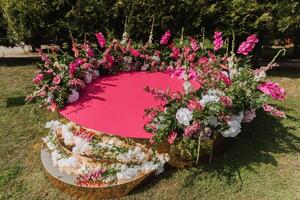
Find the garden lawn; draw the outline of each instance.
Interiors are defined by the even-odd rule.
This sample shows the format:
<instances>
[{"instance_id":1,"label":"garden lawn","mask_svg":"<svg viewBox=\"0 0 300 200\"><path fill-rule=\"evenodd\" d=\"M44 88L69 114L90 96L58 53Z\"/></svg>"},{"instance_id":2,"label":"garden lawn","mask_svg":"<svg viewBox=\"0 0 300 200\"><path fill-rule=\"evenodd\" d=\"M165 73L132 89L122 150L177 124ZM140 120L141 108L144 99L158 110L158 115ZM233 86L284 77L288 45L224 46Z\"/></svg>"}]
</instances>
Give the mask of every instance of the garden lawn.
<instances>
[{"instance_id":1,"label":"garden lawn","mask_svg":"<svg viewBox=\"0 0 300 200\"><path fill-rule=\"evenodd\" d=\"M287 91L287 100L278 104L287 113L287 119L279 121L261 112L252 124L243 127L243 132L235 144L226 152L210 164L185 170L167 169L164 173L141 186L124 199L256 199L300 199L300 74L300 70L294 69L292 70L276 70L271 73L271 79L278 81ZM6 200L11 199L56 199L76 199L75 197L54 187L45 174L40 159L41 138L47 133L43 126L47 120L55 118L55 114L40 110L32 109L36 106L32 104L23 107L23 99L32 89L32 80L35 70L34 66L0 66L0 172L0 199ZM94 196L96 200L102 196Z\"/></svg>"}]
</instances>

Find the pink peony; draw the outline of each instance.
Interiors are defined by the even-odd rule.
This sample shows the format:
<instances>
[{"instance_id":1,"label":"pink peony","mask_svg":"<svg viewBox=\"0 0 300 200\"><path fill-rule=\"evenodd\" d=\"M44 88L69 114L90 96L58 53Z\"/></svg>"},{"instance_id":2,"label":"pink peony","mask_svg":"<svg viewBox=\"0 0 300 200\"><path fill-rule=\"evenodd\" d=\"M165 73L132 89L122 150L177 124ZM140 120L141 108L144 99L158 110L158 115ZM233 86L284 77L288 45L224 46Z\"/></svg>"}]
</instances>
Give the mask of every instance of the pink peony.
<instances>
[{"instance_id":1,"label":"pink peony","mask_svg":"<svg viewBox=\"0 0 300 200\"><path fill-rule=\"evenodd\" d=\"M177 136L177 133L174 131L172 131L168 136L168 138L167 139L169 144L173 144Z\"/></svg>"},{"instance_id":2,"label":"pink peony","mask_svg":"<svg viewBox=\"0 0 300 200\"><path fill-rule=\"evenodd\" d=\"M248 37L246 41L242 42L242 43L239 47L237 53L245 55L247 55L253 50L255 46L258 41L258 39L255 34L253 34Z\"/></svg>"},{"instance_id":3,"label":"pink peony","mask_svg":"<svg viewBox=\"0 0 300 200\"><path fill-rule=\"evenodd\" d=\"M216 31L214 34L214 50L216 51L220 49L220 47L221 49L223 45L222 32L220 32Z\"/></svg>"},{"instance_id":4,"label":"pink peony","mask_svg":"<svg viewBox=\"0 0 300 200\"><path fill-rule=\"evenodd\" d=\"M279 86L278 83L270 82L269 82L259 85L257 89L258 89L263 92L269 95L274 99L279 100L283 100L285 96L285 92L284 89Z\"/></svg>"},{"instance_id":5,"label":"pink peony","mask_svg":"<svg viewBox=\"0 0 300 200\"><path fill-rule=\"evenodd\" d=\"M131 55L135 57L139 57L140 53L138 50L132 48L129 50Z\"/></svg>"},{"instance_id":6,"label":"pink peony","mask_svg":"<svg viewBox=\"0 0 300 200\"><path fill-rule=\"evenodd\" d=\"M102 48L104 48L106 44L106 42L105 38L101 32L99 32L94 35L96 36L99 46Z\"/></svg>"},{"instance_id":7,"label":"pink peony","mask_svg":"<svg viewBox=\"0 0 300 200\"><path fill-rule=\"evenodd\" d=\"M56 85L60 84L61 80L61 76L58 75L53 78L53 83Z\"/></svg>"},{"instance_id":8,"label":"pink peony","mask_svg":"<svg viewBox=\"0 0 300 200\"><path fill-rule=\"evenodd\" d=\"M165 45L168 44L169 40L171 36L171 34L170 30L166 31L165 33L161 38L160 43L161 45Z\"/></svg>"},{"instance_id":9,"label":"pink peony","mask_svg":"<svg viewBox=\"0 0 300 200\"><path fill-rule=\"evenodd\" d=\"M42 74L38 74L34 77L33 82L33 83L38 84L44 79L44 75Z\"/></svg>"}]
</instances>

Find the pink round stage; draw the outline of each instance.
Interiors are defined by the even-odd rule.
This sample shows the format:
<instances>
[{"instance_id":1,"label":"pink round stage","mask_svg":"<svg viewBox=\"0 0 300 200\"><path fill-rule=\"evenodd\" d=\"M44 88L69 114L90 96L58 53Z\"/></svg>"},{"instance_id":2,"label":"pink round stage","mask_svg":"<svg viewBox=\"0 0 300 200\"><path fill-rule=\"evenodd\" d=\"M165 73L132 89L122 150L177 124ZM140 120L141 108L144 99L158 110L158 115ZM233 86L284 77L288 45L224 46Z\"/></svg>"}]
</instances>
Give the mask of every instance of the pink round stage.
<instances>
[{"instance_id":1,"label":"pink round stage","mask_svg":"<svg viewBox=\"0 0 300 200\"><path fill-rule=\"evenodd\" d=\"M150 138L151 134L145 131L143 128L148 119L144 116L144 110L164 103L155 99L152 94L145 92L144 88L148 86L152 88L161 89L165 90L165 89L169 88L173 91L182 91L182 81L180 81L176 78L170 78L168 74L160 72L133 72L131 73L121 73L117 75L111 75L100 77L87 86L87 88L81 91L79 101L69 104L63 109L58 111L67 119L81 126L109 134L132 138Z\"/></svg>"}]
</instances>

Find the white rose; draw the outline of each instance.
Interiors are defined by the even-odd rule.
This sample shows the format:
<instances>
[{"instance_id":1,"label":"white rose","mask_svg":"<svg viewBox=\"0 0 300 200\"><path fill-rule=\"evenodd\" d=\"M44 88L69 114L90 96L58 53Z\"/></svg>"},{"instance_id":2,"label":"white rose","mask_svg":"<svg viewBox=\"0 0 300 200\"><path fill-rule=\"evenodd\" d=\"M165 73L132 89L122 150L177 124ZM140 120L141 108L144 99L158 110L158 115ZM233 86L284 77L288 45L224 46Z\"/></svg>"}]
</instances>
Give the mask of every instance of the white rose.
<instances>
[{"instance_id":1,"label":"white rose","mask_svg":"<svg viewBox=\"0 0 300 200\"><path fill-rule=\"evenodd\" d=\"M68 103L71 103L77 101L79 98L79 94L74 88L73 90L72 88L71 93L68 97Z\"/></svg>"},{"instance_id":2,"label":"white rose","mask_svg":"<svg viewBox=\"0 0 300 200\"><path fill-rule=\"evenodd\" d=\"M189 125L191 120L192 120L192 112L187 108L181 108L177 110L176 114L176 118L179 124L181 124L187 126Z\"/></svg>"}]
</instances>

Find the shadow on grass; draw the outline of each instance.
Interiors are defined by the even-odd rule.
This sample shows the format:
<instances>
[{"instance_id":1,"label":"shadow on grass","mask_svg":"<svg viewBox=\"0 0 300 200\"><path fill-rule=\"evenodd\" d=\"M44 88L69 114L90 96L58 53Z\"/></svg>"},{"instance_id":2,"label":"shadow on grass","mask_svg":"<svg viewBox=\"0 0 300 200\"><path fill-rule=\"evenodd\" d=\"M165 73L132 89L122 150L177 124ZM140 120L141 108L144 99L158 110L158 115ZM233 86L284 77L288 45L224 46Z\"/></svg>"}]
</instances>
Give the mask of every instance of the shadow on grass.
<instances>
[{"instance_id":1,"label":"shadow on grass","mask_svg":"<svg viewBox=\"0 0 300 200\"><path fill-rule=\"evenodd\" d=\"M241 184L243 181L240 175L241 168L255 172L255 168L253 166L264 164L269 164L277 167L277 162L275 158L272 154L277 153L300 153L300 137L293 135L288 131L296 129L292 126L285 126L278 120L271 116L259 111L257 119L253 123L243 126L243 131L238 140L231 148L220 157L212 162L211 164L201 166L190 169L189 177L187 176L183 186L187 187L199 178L201 178L201 174L205 173L209 173L210 176L216 177L221 180L225 179L227 184L235 184L238 180ZM292 120L297 120L294 116Z\"/></svg>"},{"instance_id":2,"label":"shadow on grass","mask_svg":"<svg viewBox=\"0 0 300 200\"><path fill-rule=\"evenodd\" d=\"M278 77L295 78L300 78L300 62L299 64L299 68L287 68L281 67L283 68L278 67L280 68L275 68L267 72L267 75L271 77Z\"/></svg>"},{"instance_id":3,"label":"shadow on grass","mask_svg":"<svg viewBox=\"0 0 300 200\"><path fill-rule=\"evenodd\" d=\"M290 133L290 131L296 129L292 125L284 126L280 121L269 115L259 111L257 118L253 123L244 125L243 130L236 142L224 154L219 157L214 159L210 164L202 165L198 167L194 167L187 170L188 175L183 177L183 187L189 187L201 179L206 179L214 177L220 180L225 180L226 184L235 184L239 183L241 188L243 184L240 169L247 170L256 173L255 166L270 164L270 165L277 166L277 162L273 154L278 153L300 153L300 138ZM160 181L172 178L172 174L178 170L174 169L169 169L167 168L161 176L149 180L147 184L144 184L137 188L132 194L142 193ZM297 121L298 119L288 116L288 120Z\"/></svg>"}]
</instances>

